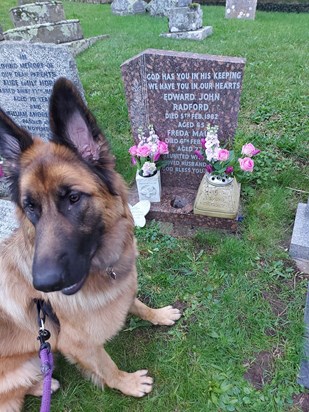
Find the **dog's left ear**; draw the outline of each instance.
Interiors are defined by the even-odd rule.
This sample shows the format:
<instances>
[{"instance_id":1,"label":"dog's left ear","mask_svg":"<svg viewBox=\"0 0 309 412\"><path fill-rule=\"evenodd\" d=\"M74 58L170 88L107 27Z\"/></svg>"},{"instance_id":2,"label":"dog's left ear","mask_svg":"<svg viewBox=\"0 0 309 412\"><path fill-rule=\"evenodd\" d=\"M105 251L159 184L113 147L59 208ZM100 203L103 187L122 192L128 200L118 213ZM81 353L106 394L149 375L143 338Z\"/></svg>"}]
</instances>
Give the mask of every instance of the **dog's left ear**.
<instances>
[{"instance_id":1,"label":"dog's left ear","mask_svg":"<svg viewBox=\"0 0 309 412\"><path fill-rule=\"evenodd\" d=\"M99 128L94 117L88 109L76 87L72 82L65 78L59 78L54 85L49 105L50 123L50 127L53 134L52 141L65 145L77 152L92 169L104 182L112 194L117 194L112 183L115 163L114 158L110 152L108 143Z\"/></svg>"},{"instance_id":2,"label":"dog's left ear","mask_svg":"<svg viewBox=\"0 0 309 412\"><path fill-rule=\"evenodd\" d=\"M23 153L27 151L33 145L33 140L30 134L24 129L19 126L0 108L0 155L4 160L5 175L8 182L12 200L17 203L19 200L19 183L18 185L20 170L20 159Z\"/></svg>"}]
</instances>

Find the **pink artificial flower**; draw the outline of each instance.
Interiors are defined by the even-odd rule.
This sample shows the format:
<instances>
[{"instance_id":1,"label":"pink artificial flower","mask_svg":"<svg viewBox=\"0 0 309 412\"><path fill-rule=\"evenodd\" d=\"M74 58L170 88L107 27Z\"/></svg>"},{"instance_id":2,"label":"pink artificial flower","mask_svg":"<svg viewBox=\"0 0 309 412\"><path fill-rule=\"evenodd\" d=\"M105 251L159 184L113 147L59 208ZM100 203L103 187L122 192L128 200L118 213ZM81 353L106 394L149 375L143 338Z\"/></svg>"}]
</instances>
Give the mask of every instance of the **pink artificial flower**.
<instances>
[{"instance_id":1,"label":"pink artificial flower","mask_svg":"<svg viewBox=\"0 0 309 412\"><path fill-rule=\"evenodd\" d=\"M206 139L204 138L201 139L201 144L202 148L204 148L205 150L206 146Z\"/></svg>"},{"instance_id":2,"label":"pink artificial flower","mask_svg":"<svg viewBox=\"0 0 309 412\"><path fill-rule=\"evenodd\" d=\"M153 161L156 162L158 161L161 155L160 152L156 152L153 157Z\"/></svg>"},{"instance_id":3,"label":"pink artificial flower","mask_svg":"<svg viewBox=\"0 0 309 412\"><path fill-rule=\"evenodd\" d=\"M244 145L243 145L241 154L251 157L259 153L261 151L257 149L256 149L253 144L249 143Z\"/></svg>"},{"instance_id":4,"label":"pink artificial flower","mask_svg":"<svg viewBox=\"0 0 309 412\"><path fill-rule=\"evenodd\" d=\"M195 150L194 153L198 158L198 159L203 160L204 160L204 156L202 154L199 150Z\"/></svg>"},{"instance_id":5,"label":"pink artificial flower","mask_svg":"<svg viewBox=\"0 0 309 412\"><path fill-rule=\"evenodd\" d=\"M224 161L228 160L229 156L230 156L230 152L228 150L224 149L220 149L218 153L218 160L220 161Z\"/></svg>"},{"instance_id":6,"label":"pink artificial flower","mask_svg":"<svg viewBox=\"0 0 309 412\"><path fill-rule=\"evenodd\" d=\"M129 148L129 152L131 155L132 156L136 156L137 154L137 146L133 146Z\"/></svg>"},{"instance_id":7,"label":"pink artificial flower","mask_svg":"<svg viewBox=\"0 0 309 412\"><path fill-rule=\"evenodd\" d=\"M168 154L169 152L168 148L168 144L162 141L159 141L158 144L158 152L161 154Z\"/></svg>"},{"instance_id":8,"label":"pink artificial flower","mask_svg":"<svg viewBox=\"0 0 309 412\"><path fill-rule=\"evenodd\" d=\"M228 166L225 171L226 174L230 174L233 173L234 169L233 166Z\"/></svg>"},{"instance_id":9,"label":"pink artificial flower","mask_svg":"<svg viewBox=\"0 0 309 412\"><path fill-rule=\"evenodd\" d=\"M0 163L0 177L1 179L4 175L3 169Z\"/></svg>"},{"instance_id":10,"label":"pink artificial flower","mask_svg":"<svg viewBox=\"0 0 309 412\"><path fill-rule=\"evenodd\" d=\"M137 147L137 156L142 157L148 157L150 155L151 151L151 150L150 146L146 144L147 145L143 145L139 147Z\"/></svg>"},{"instance_id":11,"label":"pink artificial flower","mask_svg":"<svg viewBox=\"0 0 309 412\"><path fill-rule=\"evenodd\" d=\"M212 165L208 164L206 166L206 170L208 173L212 173L213 172L213 168Z\"/></svg>"},{"instance_id":12,"label":"pink artificial flower","mask_svg":"<svg viewBox=\"0 0 309 412\"><path fill-rule=\"evenodd\" d=\"M244 158L240 158L238 159L240 166L241 169L246 172L252 172L254 167L254 162L250 157L246 157Z\"/></svg>"},{"instance_id":13,"label":"pink artificial flower","mask_svg":"<svg viewBox=\"0 0 309 412\"><path fill-rule=\"evenodd\" d=\"M137 161L135 158L136 157L131 157L131 159L132 165L136 165Z\"/></svg>"}]
</instances>

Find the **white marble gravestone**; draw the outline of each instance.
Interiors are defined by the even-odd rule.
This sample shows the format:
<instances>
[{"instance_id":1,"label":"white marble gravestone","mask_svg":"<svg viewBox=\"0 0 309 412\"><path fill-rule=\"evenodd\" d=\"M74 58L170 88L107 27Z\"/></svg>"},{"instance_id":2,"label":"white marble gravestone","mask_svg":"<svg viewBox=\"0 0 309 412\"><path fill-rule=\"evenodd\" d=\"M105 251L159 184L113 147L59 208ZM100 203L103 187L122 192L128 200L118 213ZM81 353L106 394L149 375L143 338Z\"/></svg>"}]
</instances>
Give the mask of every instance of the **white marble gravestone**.
<instances>
[{"instance_id":1,"label":"white marble gravestone","mask_svg":"<svg viewBox=\"0 0 309 412\"><path fill-rule=\"evenodd\" d=\"M226 18L249 19L254 20L256 11L257 0L226 0L225 16Z\"/></svg>"}]
</instances>

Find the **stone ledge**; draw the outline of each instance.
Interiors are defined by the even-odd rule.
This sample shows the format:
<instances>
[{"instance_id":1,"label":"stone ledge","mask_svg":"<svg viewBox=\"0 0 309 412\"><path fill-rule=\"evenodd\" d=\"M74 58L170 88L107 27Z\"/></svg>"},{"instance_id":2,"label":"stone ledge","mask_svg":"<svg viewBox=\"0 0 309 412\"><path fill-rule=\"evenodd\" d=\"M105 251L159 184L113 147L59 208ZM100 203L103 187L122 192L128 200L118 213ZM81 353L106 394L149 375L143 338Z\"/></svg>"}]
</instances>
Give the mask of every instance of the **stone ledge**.
<instances>
[{"instance_id":1,"label":"stone ledge","mask_svg":"<svg viewBox=\"0 0 309 412\"><path fill-rule=\"evenodd\" d=\"M196 190L177 187L166 187L162 187L161 203L151 203L151 208L146 218L148 220L154 220L171 223L175 225L180 225L184 228L189 231L193 229L218 229L233 233L237 233L239 226L239 219L233 219L210 217L193 214L193 206L196 194ZM139 202L139 200L136 186L135 183L129 192L129 203L133 205ZM175 199L178 199L184 206L180 208L176 208L171 205L175 203Z\"/></svg>"},{"instance_id":2,"label":"stone ledge","mask_svg":"<svg viewBox=\"0 0 309 412\"><path fill-rule=\"evenodd\" d=\"M98 35L98 36L87 38L82 39L66 43L63 43L63 46L65 46L69 48L71 52L74 57L76 56L87 49L98 41L102 40L107 39L111 36L107 35Z\"/></svg>"},{"instance_id":3,"label":"stone ledge","mask_svg":"<svg viewBox=\"0 0 309 412\"><path fill-rule=\"evenodd\" d=\"M195 40L200 41L211 35L213 32L213 27L211 26L206 26L198 30L192 31L181 32L167 33L163 33L159 35L162 37L177 39L182 39Z\"/></svg>"},{"instance_id":4,"label":"stone ledge","mask_svg":"<svg viewBox=\"0 0 309 412\"><path fill-rule=\"evenodd\" d=\"M65 20L54 23L50 23L40 24L30 26L26 26L19 28L11 29L3 33L5 40L20 41L24 40L30 42L36 42L49 43L60 44L82 39L83 35L79 20L76 19L72 20Z\"/></svg>"}]
</instances>

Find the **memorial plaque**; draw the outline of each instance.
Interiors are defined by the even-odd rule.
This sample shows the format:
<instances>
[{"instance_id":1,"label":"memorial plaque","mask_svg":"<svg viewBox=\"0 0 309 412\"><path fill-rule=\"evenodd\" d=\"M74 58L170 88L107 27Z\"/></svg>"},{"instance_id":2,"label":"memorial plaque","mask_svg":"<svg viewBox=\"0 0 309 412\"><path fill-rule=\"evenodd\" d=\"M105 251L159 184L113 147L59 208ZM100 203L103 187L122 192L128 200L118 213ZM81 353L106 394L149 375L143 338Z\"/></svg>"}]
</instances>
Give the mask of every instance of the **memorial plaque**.
<instances>
[{"instance_id":1,"label":"memorial plaque","mask_svg":"<svg viewBox=\"0 0 309 412\"><path fill-rule=\"evenodd\" d=\"M15 208L14 204L10 201L6 200L0 200L0 240L4 238L9 236L18 225L17 221L15 217Z\"/></svg>"},{"instance_id":2,"label":"memorial plaque","mask_svg":"<svg viewBox=\"0 0 309 412\"><path fill-rule=\"evenodd\" d=\"M47 139L50 133L49 128L49 118L48 109L49 99L53 85L56 79L60 77L65 77L74 82L84 97L83 89L78 76L76 65L71 53L66 47L52 44L32 44L24 42L7 41L0 43L0 106L7 114L11 116L16 123L30 131L34 135Z\"/></svg>"},{"instance_id":3,"label":"memorial plaque","mask_svg":"<svg viewBox=\"0 0 309 412\"><path fill-rule=\"evenodd\" d=\"M197 189L200 182L205 172L205 163L197 159L193 151L200 146L200 139L205 137L207 124L219 126L218 137L222 143L232 142L236 130L245 59L241 58L156 50L149 49L122 64L122 72L133 136L137 142L138 128L143 127L146 131L149 124L153 124L156 131L160 138L169 144L170 154L166 156L170 163L162 171L162 185Z\"/></svg>"}]
</instances>

